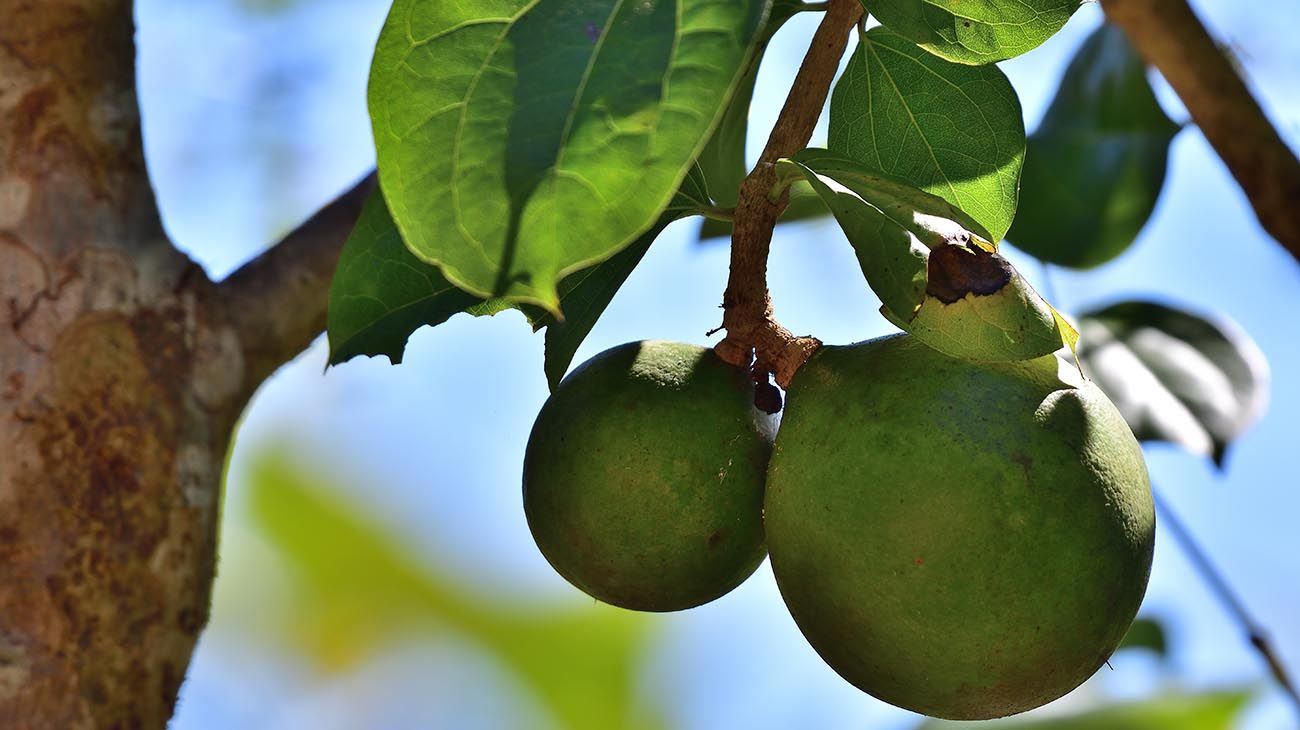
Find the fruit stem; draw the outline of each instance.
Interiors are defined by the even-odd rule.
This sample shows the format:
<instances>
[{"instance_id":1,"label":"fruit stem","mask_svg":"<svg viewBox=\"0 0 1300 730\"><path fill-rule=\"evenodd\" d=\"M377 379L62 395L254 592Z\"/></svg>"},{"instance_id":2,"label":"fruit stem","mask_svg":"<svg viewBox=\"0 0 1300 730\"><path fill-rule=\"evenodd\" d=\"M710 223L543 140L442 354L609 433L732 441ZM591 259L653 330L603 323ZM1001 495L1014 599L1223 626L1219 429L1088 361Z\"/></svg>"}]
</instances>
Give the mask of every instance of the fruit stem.
<instances>
[{"instance_id":1,"label":"fruit stem","mask_svg":"<svg viewBox=\"0 0 1300 730\"><path fill-rule=\"evenodd\" d=\"M1168 528L1195 568L1203 577L1212 591L1246 632L1249 643L1263 658L1274 678L1300 710L1300 695L1282 663L1279 655L1269 640L1266 630L1251 617L1240 597L1236 594L1182 521L1158 491L1153 490L1154 499L1161 520Z\"/></svg>"},{"instance_id":2,"label":"fruit stem","mask_svg":"<svg viewBox=\"0 0 1300 730\"><path fill-rule=\"evenodd\" d=\"M723 299L725 338L715 348L720 358L738 367L752 366L755 376L773 375L778 385L787 387L796 370L822 345L815 337L796 337L775 320L765 274L773 229L788 202L788 190L776 202L767 198L776 181L775 161L793 155L807 145L825 102L850 34L864 12L860 0L829 0L826 13L817 29L758 162L741 183L734 218L729 277Z\"/></svg>"}]
</instances>

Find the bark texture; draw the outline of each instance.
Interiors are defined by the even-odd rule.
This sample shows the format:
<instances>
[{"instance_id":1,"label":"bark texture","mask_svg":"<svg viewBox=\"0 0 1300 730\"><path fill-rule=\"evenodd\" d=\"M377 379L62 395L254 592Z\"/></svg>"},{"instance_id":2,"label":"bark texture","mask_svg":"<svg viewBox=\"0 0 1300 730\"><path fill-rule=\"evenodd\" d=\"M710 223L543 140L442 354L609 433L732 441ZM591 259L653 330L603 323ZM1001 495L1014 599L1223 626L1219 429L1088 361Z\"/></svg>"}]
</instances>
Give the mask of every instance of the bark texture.
<instances>
[{"instance_id":1,"label":"bark texture","mask_svg":"<svg viewBox=\"0 0 1300 730\"><path fill-rule=\"evenodd\" d=\"M89 728L164 728L197 637L206 620L213 569L220 477L232 426L254 384L245 377L239 333L208 305L213 289L201 271L170 245L163 232L144 165L135 88L132 8L130 0L0 0L0 728L29 730Z\"/></svg>"}]
</instances>

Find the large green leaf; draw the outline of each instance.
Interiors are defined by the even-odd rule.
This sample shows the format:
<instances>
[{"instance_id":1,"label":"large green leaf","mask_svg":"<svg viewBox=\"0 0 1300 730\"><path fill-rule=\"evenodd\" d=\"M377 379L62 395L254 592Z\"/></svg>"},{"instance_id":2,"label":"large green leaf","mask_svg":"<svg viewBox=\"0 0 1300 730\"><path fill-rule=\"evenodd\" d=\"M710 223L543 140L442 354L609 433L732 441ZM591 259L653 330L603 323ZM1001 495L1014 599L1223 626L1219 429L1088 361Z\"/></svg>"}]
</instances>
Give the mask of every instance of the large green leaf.
<instances>
[{"instance_id":1,"label":"large green leaf","mask_svg":"<svg viewBox=\"0 0 1300 730\"><path fill-rule=\"evenodd\" d=\"M1119 704L1069 716L1039 719L1009 719L983 723L979 727L1003 730L1229 730L1236 726L1236 719L1250 697L1244 690L1193 695L1161 697L1147 701ZM920 730L955 730L970 727L969 723L933 720L922 725Z\"/></svg>"},{"instance_id":2,"label":"large green leaf","mask_svg":"<svg viewBox=\"0 0 1300 730\"><path fill-rule=\"evenodd\" d=\"M1147 80L1145 64L1118 28L1104 24L1085 41L1068 67L1045 118L1030 139L1022 178L1021 207L1007 237L1019 248L1047 262L1089 269L1117 257L1131 245L1153 211L1165 177L1169 145L1180 128L1163 113Z\"/></svg>"},{"instance_id":3,"label":"large green leaf","mask_svg":"<svg viewBox=\"0 0 1300 730\"><path fill-rule=\"evenodd\" d=\"M1171 442L1197 454L1208 455L1221 467L1228 445L1260 416L1268 396L1269 373L1266 358L1252 340L1234 324L1224 321L1214 322L1178 308L1149 301L1125 301L1081 315L1078 355L1083 367L1115 403L1136 436L1142 440Z\"/></svg>"},{"instance_id":4,"label":"large green leaf","mask_svg":"<svg viewBox=\"0 0 1300 730\"><path fill-rule=\"evenodd\" d=\"M785 183L797 176L809 183L833 213L857 254L865 278L882 302L882 315L926 344L951 356L974 360L1005 361L1037 357L1074 344L1076 333L981 236L969 231L970 218L946 200L868 170L843 157L821 150L808 150L778 164L779 175Z\"/></svg>"},{"instance_id":5,"label":"large green leaf","mask_svg":"<svg viewBox=\"0 0 1300 730\"><path fill-rule=\"evenodd\" d=\"M250 480L253 515L263 534L287 561L296 605L282 634L320 662L339 664L357 661L415 633L454 633L482 648L533 693L559 727L574 730L605 730L610 727L643 730L664 726L660 717L638 700L640 659L649 643L649 623L642 615L607 606L581 604L575 608L551 608L518 602L496 603L482 599L434 571L379 524L358 514L358 506L333 495L325 473L311 473L280 459L264 456L254 467Z\"/></svg>"},{"instance_id":6,"label":"large green leaf","mask_svg":"<svg viewBox=\"0 0 1300 730\"><path fill-rule=\"evenodd\" d=\"M379 38L372 68L369 97L382 189L404 241L420 259L439 265L446 279L475 295L532 303L559 314L558 282L563 276L609 258L653 225L708 139L747 64L765 18L765 0L678 0L671 2L485 0L469 4L435 0L396 0Z\"/></svg>"},{"instance_id":7,"label":"large green leaf","mask_svg":"<svg viewBox=\"0 0 1300 730\"><path fill-rule=\"evenodd\" d=\"M830 107L829 147L875 171L908 183L947 200L977 221L997 242L1005 233L1015 215L1020 171L1025 151L1025 132L1018 98L1006 77L994 66L963 66L931 55L886 28L875 28L864 34L833 92Z\"/></svg>"},{"instance_id":8,"label":"large green leaf","mask_svg":"<svg viewBox=\"0 0 1300 730\"><path fill-rule=\"evenodd\" d=\"M1017 56L1035 48L1060 30L1081 4L1080 0L909 0L864 0L864 5L882 24L935 55L963 64L986 64Z\"/></svg>"},{"instance_id":9,"label":"large green leaf","mask_svg":"<svg viewBox=\"0 0 1300 730\"><path fill-rule=\"evenodd\" d=\"M329 293L327 327L330 349L329 364L338 364L358 355L387 355L393 364L400 364L409 335L423 325L437 325L455 314L482 305L482 301L447 282L436 268L415 258L404 245L393 223L381 194L376 189L369 197L342 251Z\"/></svg>"}]
</instances>

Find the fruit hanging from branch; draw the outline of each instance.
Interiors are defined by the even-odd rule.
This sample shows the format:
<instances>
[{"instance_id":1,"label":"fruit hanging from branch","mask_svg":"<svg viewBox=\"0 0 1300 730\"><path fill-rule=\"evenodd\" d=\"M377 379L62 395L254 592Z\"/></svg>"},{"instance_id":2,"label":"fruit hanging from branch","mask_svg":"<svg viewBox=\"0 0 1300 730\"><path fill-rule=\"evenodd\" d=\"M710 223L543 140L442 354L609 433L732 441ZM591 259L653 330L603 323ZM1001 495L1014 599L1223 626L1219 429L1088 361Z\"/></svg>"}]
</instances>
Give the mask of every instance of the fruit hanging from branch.
<instances>
[{"instance_id":1,"label":"fruit hanging from branch","mask_svg":"<svg viewBox=\"0 0 1300 730\"><path fill-rule=\"evenodd\" d=\"M1052 354L1028 361L990 364L958 361L901 334L847 347L825 347L806 364L793 383L769 470L764 522L773 569L786 604L813 648L845 679L882 700L929 715L953 719L987 719L1029 710L1062 696L1093 674L1120 644L1144 595L1153 554L1154 509L1141 449L1114 405L1072 365Z\"/></svg>"},{"instance_id":2,"label":"fruit hanging from branch","mask_svg":"<svg viewBox=\"0 0 1300 730\"><path fill-rule=\"evenodd\" d=\"M525 512L536 543L555 569L569 581L596 599L626 608L651 611L679 610L703 604L729 592L755 570L764 557L761 517L764 478L774 429L770 417L753 407L753 385L743 372L721 361L710 350L689 344L650 341L627 343L595 356L566 377L543 407L534 426L525 458L523 484Z\"/></svg>"}]
</instances>

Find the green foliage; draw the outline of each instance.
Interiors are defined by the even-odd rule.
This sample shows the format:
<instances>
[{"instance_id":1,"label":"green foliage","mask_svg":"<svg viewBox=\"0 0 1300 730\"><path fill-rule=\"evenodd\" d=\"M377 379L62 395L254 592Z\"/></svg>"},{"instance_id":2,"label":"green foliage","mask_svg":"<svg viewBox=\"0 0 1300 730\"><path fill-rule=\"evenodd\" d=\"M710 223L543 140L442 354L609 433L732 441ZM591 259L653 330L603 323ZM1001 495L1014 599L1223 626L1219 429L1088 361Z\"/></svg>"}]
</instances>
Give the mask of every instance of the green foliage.
<instances>
[{"instance_id":1,"label":"green foliage","mask_svg":"<svg viewBox=\"0 0 1300 730\"><path fill-rule=\"evenodd\" d=\"M403 240L420 259L439 265L447 280L475 295L532 303L559 315L559 278L613 256L654 224L703 147L745 69L762 26L767 4L758 0L684 0L656 3L496 0L465 5L434 0L396 0L381 33L372 68L369 95L382 189Z\"/></svg>"},{"instance_id":2,"label":"green foliage","mask_svg":"<svg viewBox=\"0 0 1300 730\"><path fill-rule=\"evenodd\" d=\"M1025 135L1019 100L1007 79L996 66L966 67L931 55L886 28L875 28L862 35L844 73L835 86L830 103L829 147L872 170L908 183L947 200L973 218L997 241L1005 234L1015 214L1020 171L1025 151Z\"/></svg>"},{"instance_id":3,"label":"green foliage","mask_svg":"<svg viewBox=\"0 0 1300 730\"><path fill-rule=\"evenodd\" d=\"M1269 377L1266 359L1252 340L1235 325L1226 321L1214 322L1193 313L1161 303L1145 301L1124 301L1080 315L1081 340L1078 354L1083 367L1113 399L1138 439L1170 442L1197 454L1207 455L1222 468L1228 445L1260 416L1267 397Z\"/></svg>"},{"instance_id":4,"label":"green foliage","mask_svg":"<svg viewBox=\"0 0 1300 730\"><path fill-rule=\"evenodd\" d=\"M969 64L988 64L1022 54L1035 48L1060 30L1081 4L1080 0L1018 0L1012 3L1001 0L864 0L863 5L887 27L933 54L954 62Z\"/></svg>"},{"instance_id":5,"label":"green foliage","mask_svg":"<svg viewBox=\"0 0 1300 730\"><path fill-rule=\"evenodd\" d=\"M367 201L359 219L343 250L330 290L327 330L330 343L329 364L338 364L358 355L387 355L394 364L401 362L408 336L424 325L437 325L459 312L489 316L512 306L502 299L481 300L448 283L436 267L419 260L405 247L378 190ZM553 388L567 369L576 350L659 233L673 220L711 205L699 168L692 168L672 202L651 229L610 259L566 277L560 285L561 302L569 316L562 320L539 308L519 305L536 329L546 328L544 369Z\"/></svg>"},{"instance_id":6,"label":"green foliage","mask_svg":"<svg viewBox=\"0 0 1300 730\"><path fill-rule=\"evenodd\" d=\"M1171 730L1230 730L1236 726L1236 718L1249 698L1248 692L1230 691L1197 695L1173 696L1109 707L1064 717L1029 720L1008 719L986 724L980 726L998 730ZM918 730L956 730L967 727L966 724L943 721L929 721Z\"/></svg>"},{"instance_id":7,"label":"green foliage","mask_svg":"<svg viewBox=\"0 0 1300 730\"><path fill-rule=\"evenodd\" d=\"M438 325L453 315L483 305L482 301L447 282L436 268L416 259L403 244L380 193L377 189L367 200L360 216L340 255L340 261L330 287L327 326L330 349L329 364L338 364L358 355L387 355L393 364L401 363L408 336L422 325Z\"/></svg>"},{"instance_id":8,"label":"green foliage","mask_svg":"<svg viewBox=\"0 0 1300 730\"><path fill-rule=\"evenodd\" d=\"M1014 434L945 464L943 459L1016 420L988 414L1045 383L1054 388L1021 404L1020 417L1062 393L1043 413L1067 421L1072 447L1123 472L1131 524L1145 525L1136 446L1095 387L1058 388L1055 379L1078 376L1048 353L1078 344L1079 335L996 250L1003 235L1045 261L1087 269L1110 260L1129 247L1152 212L1163 182L1170 141L1180 128L1160 111L1140 60L1117 30L1102 27L1080 48L1028 150L1018 97L994 62L1031 50L1058 30L1079 6L1079 0L863 0L884 26L864 32L830 98L829 150L807 149L777 164L781 187L791 195L783 221L834 213L887 317L919 343L892 396L863 373L880 362L822 376L827 427L806 441L799 479L821 467L837 469L783 508L767 495L788 552L773 563L788 604L818 651L856 684L908 707L966 717L1027 709L1076 686L1114 646L1138 603L1127 592L1116 602L1063 617L1059 602L1106 550L1142 549L1127 534L1077 552L1059 542L1087 516L1067 509L1029 531L999 521L985 537L1005 559L1008 533L1032 538L1012 545L1033 574L986 597L978 611L951 601L968 575L983 576L969 591L986 589L989 572L963 564L980 553L951 541L1024 473L1078 466L1052 449L1009 460L1004 446L1033 439ZM368 92L381 181L343 252L329 298L330 363L380 353L399 363L410 333L460 312L484 315L515 307L545 336L545 373L554 391L592 326L665 227L686 215L709 214L700 238L726 234L745 169L749 109L765 44L791 15L814 8L792 0L669 0L657 1L396 0L379 39ZM381 530L307 487L314 479L277 464L263 464L253 503L268 535L289 559L302 619L290 629L310 652L337 657L382 644L398 630L434 625L470 635L532 689L565 728L659 727L659 719L635 703L632 665L645 641L644 623L605 608L537 613L486 605L412 561ZM1259 415L1268 372L1254 344L1234 329L1161 304L1128 301L1082 316L1078 356L1139 438L1170 441L1223 462L1225 448ZM1225 694L1137 704L1019 727L1215 730L1235 716L1243 695ZM923 442L927 458L900 461L870 512L836 527L861 491L845 492L819 510L808 506L839 488L857 489L851 455L903 452ZM946 470L928 479L938 490L894 531L860 529L894 504L895 486L934 466ZM936 533L933 554L952 558L937 594L908 581L917 537L950 514L963 520ZM611 548L574 545L572 524L550 540L582 558L623 554L639 566L651 541L616 528ZM888 610L893 600L904 623L888 636L844 636L872 623L865 618L814 636L854 610ZM953 481L982 459L981 473L1003 474L981 504L953 506ZM1014 650L1016 667L998 662L1008 636L1033 644L1023 611L1050 605L1035 626L1053 623L1052 641ZM691 509L650 500L632 510L656 534ZM1066 561L1085 553L1091 561L1053 571L1077 582L1040 595L1042 557ZM1164 652L1165 637L1158 624L1138 621L1124 644ZM854 565L860 541L875 540L883 555L906 546L903 568L881 559ZM573 440L616 448L632 431L615 422ZM1093 583L1143 573L1144 557L1131 550ZM952 626L979 632L979 620L992 626L964 657L953 653ZM918 428L918 392L955 372ZM981 385L999 373L1024 380L990 405ZM866 436L896 394L901 427ZM835 593L875 572L870 603ZM1048 474L1053 494L1031 503L1048 511L1071 485ZM797 377L797 388L838 350L824 348ZM601 404L586 403L543 430L556 432ZM968 409L952 443L936 447L957 411ZM709 434L658 450L680 458ZM664 434L702 420L670 412ZM796 543L807 546L813 561L791 568ZM617 487L650 470L622 465ZM949 610L930 635L915 622ZM625 410L642 415L658 394ZM853 655L878 639L868 662ZM1088 589L1079 603L1111 594Z\"/></svg>"},{"instance_id":9,"label":"green foliage","mask_svg":"<svg viewBox=\"0 0 1300 730\"><path fill-rule=\"evenodd\" d=\"M283 629L304 651L329 665L359 659L412 632L453 632L477 644L531 691L560 727L570 730L653 729L664 727L661 719L637 701L637 665L650 639L648 622L636 614L600 605L567 608L495 603L474 596L413 558L413 552L388 535L384 527L358 514L357 505L329 495L331 479L273 457L263 457L254 467L250 480L253 515L264 535L287 561L295 606L284 616L293 623Z\"/></svg>"},{"instance_id":10,"label":"green foliage","mask_svg":"<svg viewBox=\"0 0 1300 730\"><path fill-rule=\"evenodd\" d=\"M740 184L747 173L745 158L749 112L762 57L770 40L785 22L802 10L803 3L798 0L775 0L747 68L719 124L697 160L717 205L723 207L735 207Z\"/></svg>"},{"instance_id":11,"label":"green foliage","mask_svg":"<svg viewBox=\"0 0 1300 730\"><path fill-rule=\"evenodd\" d=\"M1119 647L1120 650L1127 649L1143 649L1148 650L1163 658L1167 655L1168 647L1165 630L1161 624L1156 620L1144 618L1137 618L1130 627Z\"/></svg>"},{"instance_id":12,"label":"green foliage","mask_svg":"<svg viewBox=\"0 0 1300 730\"><path fill-rule=\"evenodd\" d=\"M1092 268L1117 257L1131 245L1153 210L1164 180L1169 146L1180 127L1163 113L1147 80L1145 64L1118 28L1103 24L1081 46L1064 74L1055 98L1036 132L1030 137L1022 179L1020 209L1008 237L1019 248L1047 262L1079 268Z\"/></svg>"},{"instance_id":13,"label":"green foliage","mask_svg":"<svg viewBox=\"0 0 1300 730\"><path fill-rule=\"evenodd\" d=\"M1077 335L993 248L977 223L947 200L874 172L859 163L822 150L807 150L780 164L780 173L787 182L796 175L811 185L834 214L856 252L866 280L882 301L882 315L934 348L953 356L981 360L1016 360L1034 358L1073 344ZM966 287L966 291L953 291L950 281Z\"/></svg>"}]
</instances>

